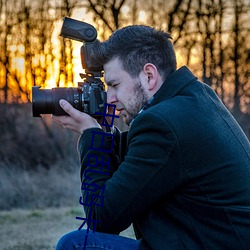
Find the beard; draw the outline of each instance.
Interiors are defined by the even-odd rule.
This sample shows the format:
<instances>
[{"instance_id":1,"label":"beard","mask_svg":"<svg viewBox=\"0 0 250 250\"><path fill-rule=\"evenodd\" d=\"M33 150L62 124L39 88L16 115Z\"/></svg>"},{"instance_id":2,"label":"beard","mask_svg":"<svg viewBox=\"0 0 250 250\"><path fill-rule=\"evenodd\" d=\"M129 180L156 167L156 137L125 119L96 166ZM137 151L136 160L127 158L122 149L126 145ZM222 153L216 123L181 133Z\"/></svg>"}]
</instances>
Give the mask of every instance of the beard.
<instances>
[{"instance_id":1,"label":"beard","mask_svg":"<svg viewBox=\"0 0 250 250\"><path fill-rule=\"evenodd\" d=\"M135 117L146 103L148 102L149 98L149 97L143 88L141 83L142 82L138 81L133 82L135 83L133 90L134 91L134 95L129 98L128 103L126 106L124 104L124 110L123 119L125 123L125 124L129 125L130 123Z\"/></svg>"}]
</instances>

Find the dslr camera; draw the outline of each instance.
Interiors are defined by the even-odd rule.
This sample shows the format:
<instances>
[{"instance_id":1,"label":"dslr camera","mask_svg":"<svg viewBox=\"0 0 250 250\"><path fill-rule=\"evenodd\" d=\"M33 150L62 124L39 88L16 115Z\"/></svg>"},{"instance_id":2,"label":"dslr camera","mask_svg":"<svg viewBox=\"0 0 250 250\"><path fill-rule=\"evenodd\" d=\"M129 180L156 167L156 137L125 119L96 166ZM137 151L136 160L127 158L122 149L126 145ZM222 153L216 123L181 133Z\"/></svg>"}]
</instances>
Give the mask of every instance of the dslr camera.
<instances>
[{"instance_id":1,"label":"dslr camera","mask_svg":"<svg viewBox=\"0 0 250 250\"><path fill-rule=\"evenodd\" d=\"M60 107L59 102L60 99L66 99L73 107L94 117L99 115L94 113L106 113L105 106L107 95L103 83L101 80L103 70L103 66L93 65L90 59L90 53L96 41L97 32L93 25L66 17L63 19L63 23L60 36L83 42L80 52L82 66L85 70L85 74L79 74L83 81L78 83L78 88L64 88L40 89L40 86L36 86L32 87L32 105L33 117L39 117L43 114L64 115L68 114Z\"/></svg>"}]
</instances>

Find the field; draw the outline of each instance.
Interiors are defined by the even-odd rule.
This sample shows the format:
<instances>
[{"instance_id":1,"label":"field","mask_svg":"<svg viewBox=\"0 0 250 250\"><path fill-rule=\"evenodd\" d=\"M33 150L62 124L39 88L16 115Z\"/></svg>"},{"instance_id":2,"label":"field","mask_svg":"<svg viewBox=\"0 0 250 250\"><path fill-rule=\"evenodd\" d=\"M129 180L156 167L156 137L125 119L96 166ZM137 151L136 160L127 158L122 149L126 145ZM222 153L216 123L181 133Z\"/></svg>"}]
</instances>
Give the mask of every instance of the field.
<instances>
[{"instance_id":1,"label":"field","mask_svg":"<svg viewBox=\"0 0 250 250\"><path fill-rule=\"evenodd\" d=\"M30 209L14 209L10 211L0 211L0 250L46 250L55 249L55 246L60 236L68 232L77 229L81 225L80 221L75 219L76 216L84 216L83 211L80 205L76 207L71 207L51 208L28 210ZM124 236L134 237L132 229L131 227L120 234Z\"/></svg>"},{"instance_id":2,"label":"field","mask_svg":"<svg viewBox=\"0 0 250 250\"><path fill-rule=\"evenodd\" d=\"M68 231L73 230L78 226L79 222L75 218L76 214L78 215L82 214L81 209L61 208L45 208L47 209L36 210L14 209L10 211L0 211L0 249L5 250L10 250L14 249L19 250L27 250L36 249L41 250L50 249L54 249L56 243L60 236Z\"/></svg>"}]
</instances>

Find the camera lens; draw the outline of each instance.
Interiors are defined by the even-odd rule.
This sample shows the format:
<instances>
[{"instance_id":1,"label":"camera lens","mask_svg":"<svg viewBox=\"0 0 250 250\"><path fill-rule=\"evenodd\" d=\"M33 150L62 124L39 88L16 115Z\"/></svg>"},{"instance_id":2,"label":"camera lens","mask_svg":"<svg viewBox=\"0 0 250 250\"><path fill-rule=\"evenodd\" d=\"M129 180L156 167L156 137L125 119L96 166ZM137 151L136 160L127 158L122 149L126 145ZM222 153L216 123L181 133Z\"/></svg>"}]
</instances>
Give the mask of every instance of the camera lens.
<instances>
[{"instance_id":1,"label":"camera lens","mask_svg":"<svg viewBox=\"0 0 250 250\"><path fill-rule=\"evenodd\" d=\"M61 88L43 89L39 89L40 87L38 86L34 86L36 87L32 87L32 103L33 117L40 117L40 114L66 115L68 114L60 107L59 102L60 99L64 99L68 101L73 107L79 110L81 109L81 97L82 91L78 88Z\"/></svg>"}]
</instances>

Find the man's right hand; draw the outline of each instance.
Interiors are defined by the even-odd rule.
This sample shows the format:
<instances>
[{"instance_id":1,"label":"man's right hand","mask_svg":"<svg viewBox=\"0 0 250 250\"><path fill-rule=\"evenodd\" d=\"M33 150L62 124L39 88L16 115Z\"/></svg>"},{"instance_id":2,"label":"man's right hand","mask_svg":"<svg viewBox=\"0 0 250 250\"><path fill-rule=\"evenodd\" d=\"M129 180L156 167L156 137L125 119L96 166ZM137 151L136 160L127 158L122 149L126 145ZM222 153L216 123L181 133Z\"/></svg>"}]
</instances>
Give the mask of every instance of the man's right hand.
<instances>
[{"instance_id":1,"label":"man's right hand","mask_svg":"<svg viewBox=\"0 0 250 250\"><path fill-rule=\"evenodd\" d=\"M67 101L62 99L59 102L60 105L65 112L69 114L69 116L52 116L52 119L59 124L66 128L76 132L82 134L84 130L91 128L101 128L100 124L97 121L97 120L92 117L91 116L76 109Z\"/></svg>"}]
</instances>

